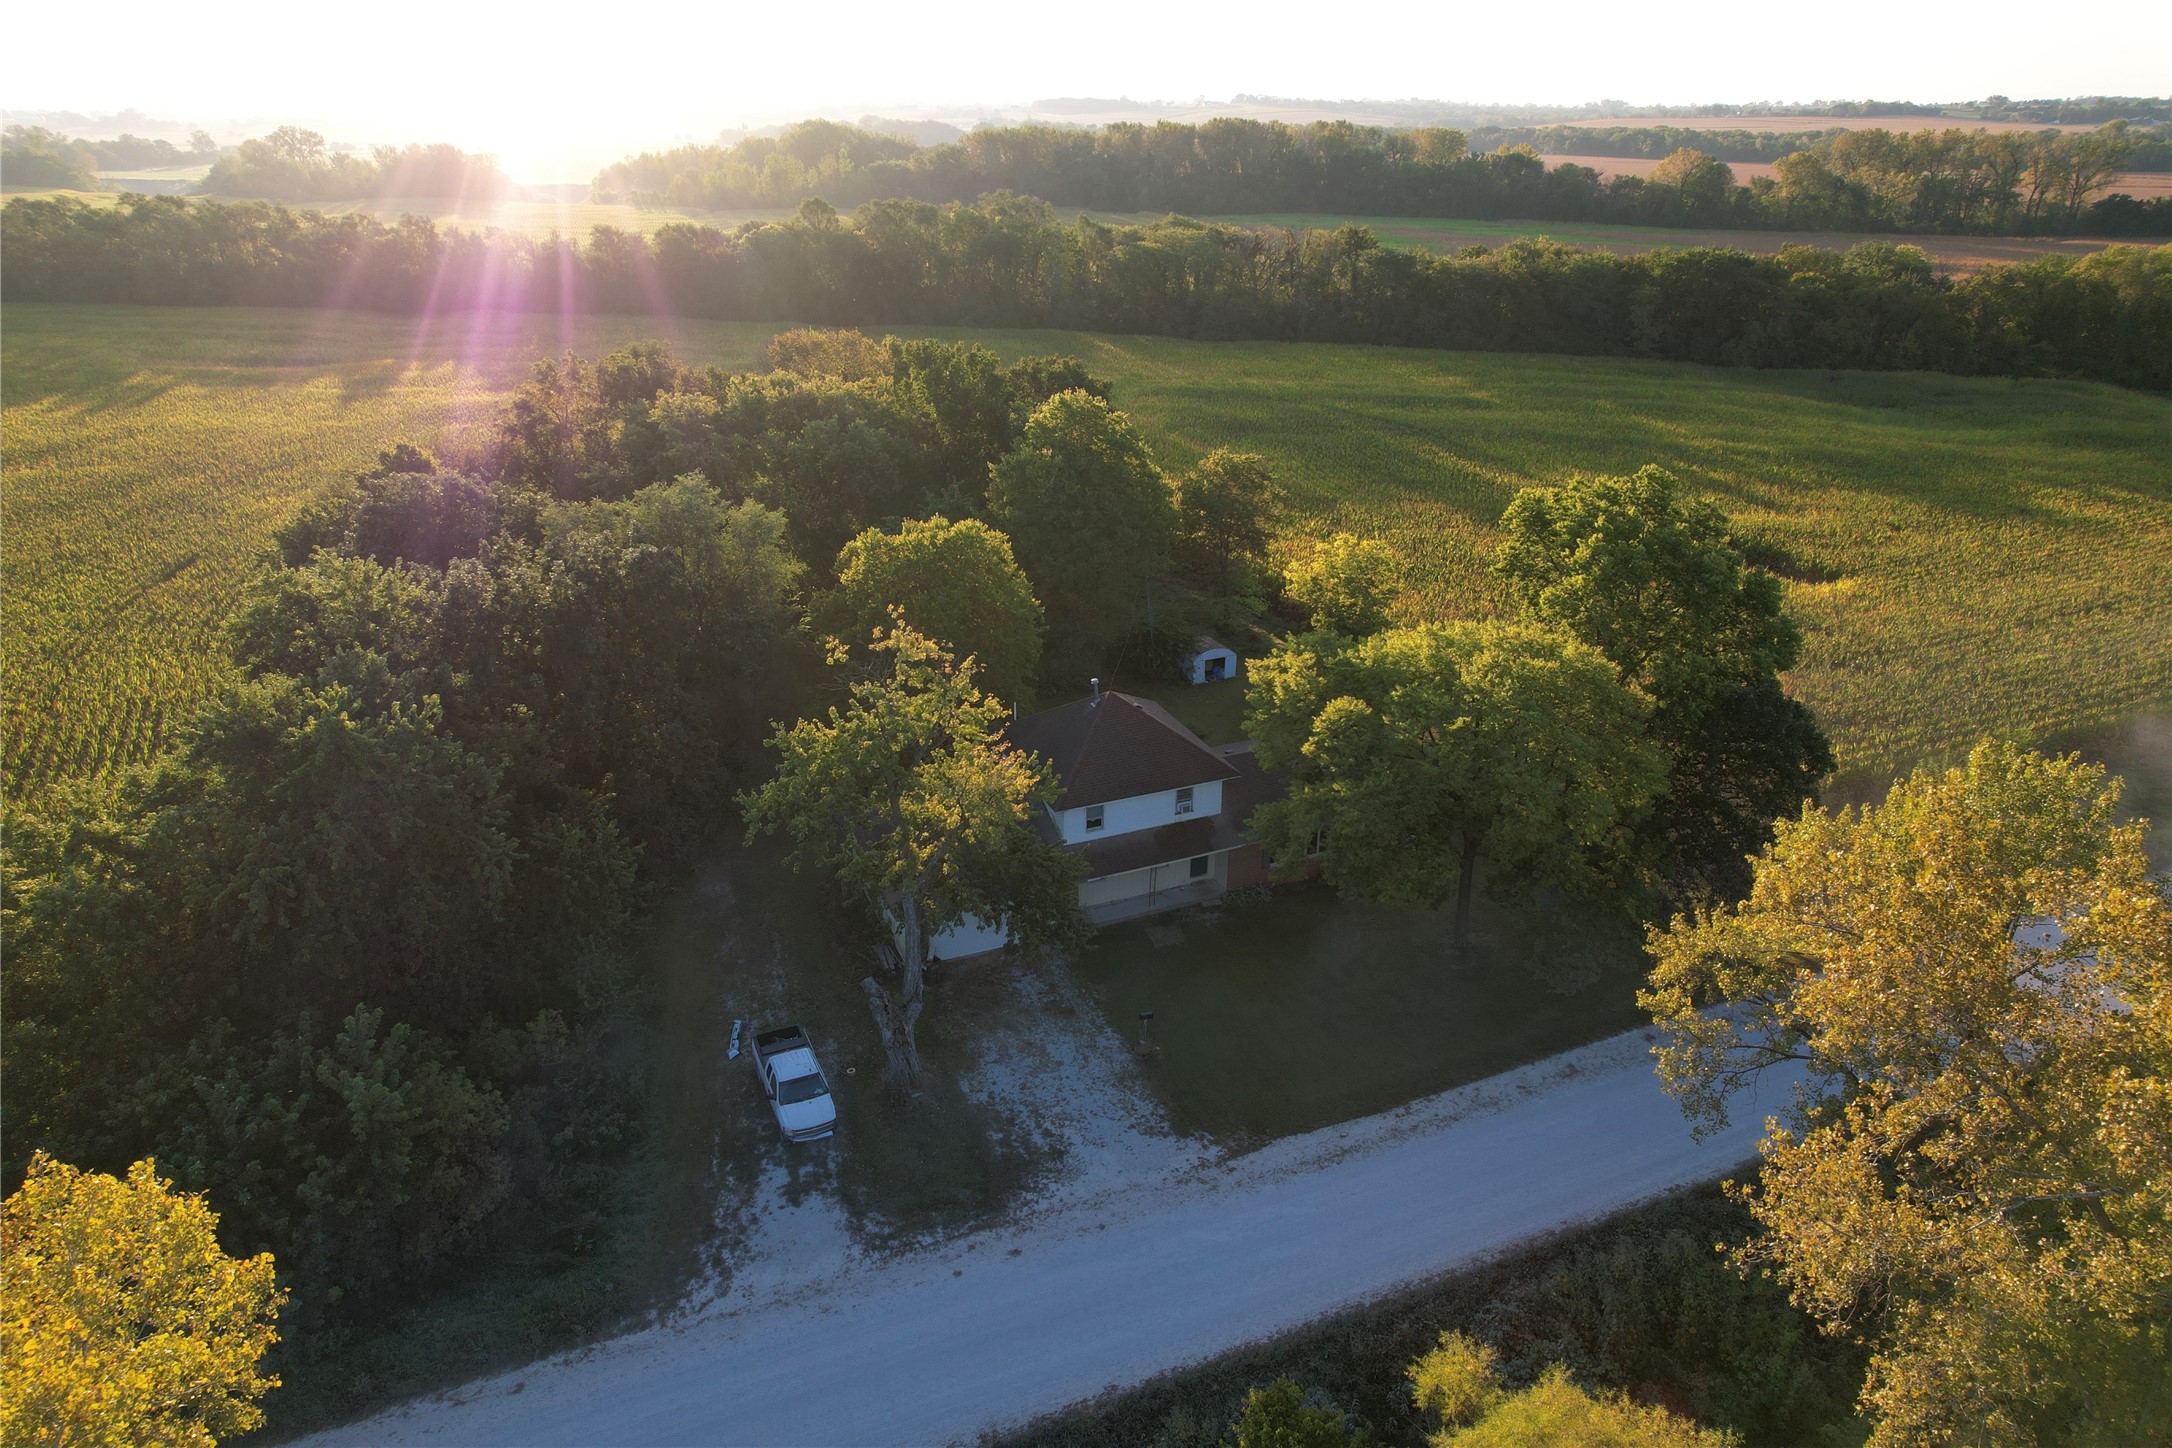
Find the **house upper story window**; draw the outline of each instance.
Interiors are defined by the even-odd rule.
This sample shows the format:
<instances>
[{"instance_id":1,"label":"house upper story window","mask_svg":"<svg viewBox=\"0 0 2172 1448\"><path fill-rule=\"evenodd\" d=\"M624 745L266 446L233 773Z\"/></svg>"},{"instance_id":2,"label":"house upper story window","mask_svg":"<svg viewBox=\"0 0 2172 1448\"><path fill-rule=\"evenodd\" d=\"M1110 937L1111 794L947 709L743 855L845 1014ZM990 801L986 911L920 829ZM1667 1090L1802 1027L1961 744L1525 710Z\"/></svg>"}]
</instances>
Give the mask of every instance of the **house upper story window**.
<instances>
[{"instance_id":1,"label":"house upper story window","mask_svg":"<svg viewBox=\"0 0 2172 1448\"><path fill-rule=\"evenodd\" d=\"M1327 847L1329 830L1325 825L1317 828L1311 833L1306 852L1307 858L1316 858L1324 855Z\"/></svg>"},{"instance_id":2,"label":"house upper story window","mask_svg":"<svg viewBox=\"0 0 2172 1448\"><path fill-rule=\"evenodd\" d=\"M1179 787L1175 792L1175 814L1179 816L1191 815L1194 811L1194 787Z\"/></svg>"},{"instance_id":3,"label":"house upper story window","mask_svg":"<svg viewBox=\"0 0 2172 1448\"><path fill-rule=\"evenodd\" d=\"M1085 810L1085 829L1089 832L1101 830L1104 826L1105 820L1105 808L1102 804L1087 806Z\"/></svg>"}]
</instances>

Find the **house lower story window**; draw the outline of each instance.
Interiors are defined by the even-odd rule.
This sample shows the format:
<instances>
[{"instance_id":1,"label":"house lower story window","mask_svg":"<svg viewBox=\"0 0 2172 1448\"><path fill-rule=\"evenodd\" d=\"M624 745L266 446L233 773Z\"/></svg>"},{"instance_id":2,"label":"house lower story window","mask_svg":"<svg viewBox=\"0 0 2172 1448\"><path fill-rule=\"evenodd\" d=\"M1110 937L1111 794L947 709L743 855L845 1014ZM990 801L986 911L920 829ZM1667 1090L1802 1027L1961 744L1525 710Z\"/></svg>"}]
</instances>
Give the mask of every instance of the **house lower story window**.
<instances>
[{"instance_id":1,"label":"house lower story window","mask_svg":"<svg viewBox=\"0 0 2172 1448\"><path fill-rule=\"evenodd\" d=\"M1199 856L1191 859L1189 863L1189 876L1193 879L1203 878L1208 874L1211 860L1211 856Z\"/></svg>"}]
</instances>

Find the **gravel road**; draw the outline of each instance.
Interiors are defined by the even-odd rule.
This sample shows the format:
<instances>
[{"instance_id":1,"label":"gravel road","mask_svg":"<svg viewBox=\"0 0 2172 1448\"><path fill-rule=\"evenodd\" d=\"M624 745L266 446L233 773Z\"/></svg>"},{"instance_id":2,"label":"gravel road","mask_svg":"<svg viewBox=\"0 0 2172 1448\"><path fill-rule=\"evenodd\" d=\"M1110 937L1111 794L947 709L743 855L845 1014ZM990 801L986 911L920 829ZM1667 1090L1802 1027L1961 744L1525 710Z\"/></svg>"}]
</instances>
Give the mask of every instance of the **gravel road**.
<instances>
[{"instance_id":1,"label":"gravel road","mask_svg":"<svg viewBox=\"0 0 2172 1448\"><path fill-rule=\"evenodd\" d=\"M1231 1161L1179 1170L918 1253L849 1259L819 1280L757 1298L726 1297L704 1313L413 1403L309 1441L324 1444L921 1444L965 1440L1247 1343L1577 1220L1598 1217L1679 1185L1710 1179L1751 1158L1763 1116L1785 1105L1787 1080L1771 1079L1737 1102L1729 1131L1697 1144L1651 1072L1646 1033L1634 1032L1403 1108L1282 1142Z\"/></svg>"}]
</instances>

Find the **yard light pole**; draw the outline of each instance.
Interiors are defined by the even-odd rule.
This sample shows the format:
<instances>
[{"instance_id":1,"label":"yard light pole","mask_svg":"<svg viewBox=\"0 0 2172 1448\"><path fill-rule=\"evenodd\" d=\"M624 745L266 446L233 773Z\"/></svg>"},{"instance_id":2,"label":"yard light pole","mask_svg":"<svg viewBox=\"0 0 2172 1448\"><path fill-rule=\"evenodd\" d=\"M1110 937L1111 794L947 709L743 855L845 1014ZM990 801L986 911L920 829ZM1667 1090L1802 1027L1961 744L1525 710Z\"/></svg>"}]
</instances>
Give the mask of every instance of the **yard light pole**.
<instances>
[{"instance_id":1,"label":"yard light pole","mask_svg":"<svg viewBox=\"0 0 2172 1448\"><path fill-rule=\"evenodd\" d=\"M1154 1011L1139 1011L1140 1032L1139 1039L1135 1048L1136 1054L1142 1057L1152 1054L1155 1048L1148 1041L1148 1023L1154 1018Z\"/></svg>"}]
</instances>

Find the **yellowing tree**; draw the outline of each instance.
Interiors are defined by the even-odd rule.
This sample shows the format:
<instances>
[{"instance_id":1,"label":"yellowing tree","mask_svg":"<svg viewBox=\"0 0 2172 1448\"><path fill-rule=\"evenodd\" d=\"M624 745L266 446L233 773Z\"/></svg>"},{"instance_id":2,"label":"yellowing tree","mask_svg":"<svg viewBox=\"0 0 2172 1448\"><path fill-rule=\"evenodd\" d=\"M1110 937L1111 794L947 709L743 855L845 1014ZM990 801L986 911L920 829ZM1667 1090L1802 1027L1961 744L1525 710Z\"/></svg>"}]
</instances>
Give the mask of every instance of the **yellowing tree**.
<instances>
[{"instance_id":1,"label":"yellowing tree","mask_svg":"<svg viewBox=\"0 0 2172 1448\"><path fill-rule=\"evenodd\" d=\"M276 1286L269 1252L243 1262L223 1254L215 1238L216 1216L199 1197L175 1194L147 1160L135 1163L126 1180L77 1170L39 1152L22 1185L0 1209L0 1359L0 1443L61 1445L207 1445L262 1424L257 1400L279 1380L258 1373L258 1359L277 1338L274 1321L286 1295Z\"/></svg>"},{"instance_id":2,"label":"yellowing tree","mask_svg":"<svg viewBox=\"0 0 2172 1448\"><path fill-rule=\"evenodd\" d=\"M1511 1393L1499 1380L1494 1350L1461 1334L1444 1332L1435 1348L1409 1366L1413 1403L1432 1428L1426 1439L1431 1448L1734 1448L1737 1439L1723 1431L1708 1429L1659 1407L1639 1405L1617 1395L1592 1396L1577 1385L1559 1364L1549 1367L1531 1387Z\"/></svg>"},{"instance_id":3,"label":"yellowing tree","mask_svg":"<svg viewBox=\"0 0 2172 1448\"><path fill-rule=\"evenodd\" d=\"M1741 1195L1766 1231L1742 1255L1773 1266L1797 1302L1834 1331L1864 1331L1876 1345L1864 1394L1876 1444L2161 1443L2172 1414L2172 906L2144 856L2140 824L2116 824L2117 784L2080 762L1984 744L1958 770L1916 773L1875 807L1782 823L1742 906L1679 919L1652 940L1657 963L1644 1002L1669 1033L1660 1070L1695 1119L1720 1119L1728 1087L1761 1067L1788 1060L1808 1067L1808 1084L1788 1119L1768 1122L1761 1178Z\"/></svg>"}]
</instances>

